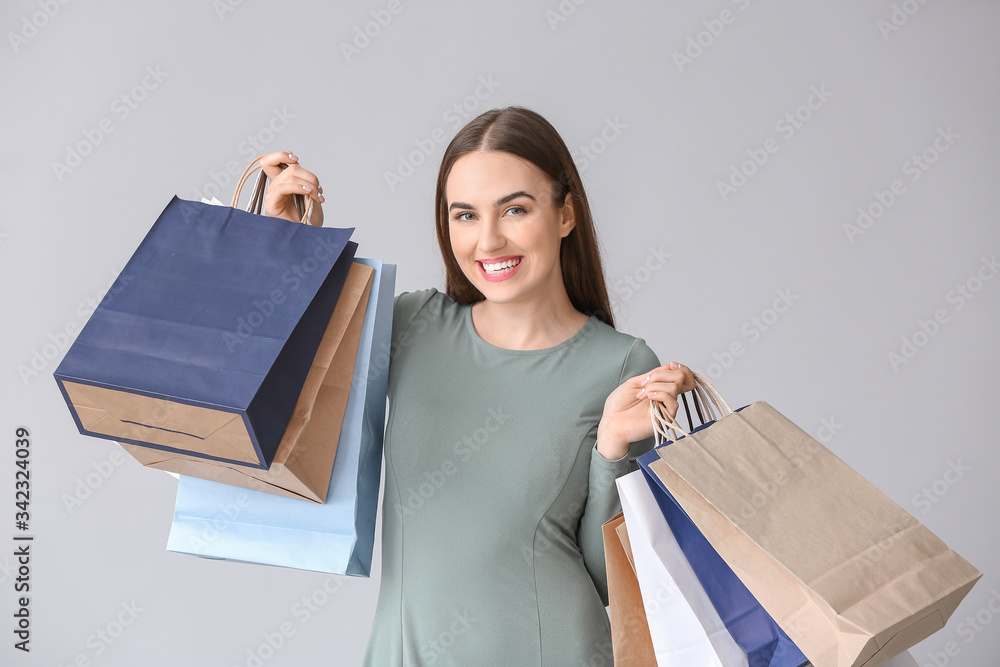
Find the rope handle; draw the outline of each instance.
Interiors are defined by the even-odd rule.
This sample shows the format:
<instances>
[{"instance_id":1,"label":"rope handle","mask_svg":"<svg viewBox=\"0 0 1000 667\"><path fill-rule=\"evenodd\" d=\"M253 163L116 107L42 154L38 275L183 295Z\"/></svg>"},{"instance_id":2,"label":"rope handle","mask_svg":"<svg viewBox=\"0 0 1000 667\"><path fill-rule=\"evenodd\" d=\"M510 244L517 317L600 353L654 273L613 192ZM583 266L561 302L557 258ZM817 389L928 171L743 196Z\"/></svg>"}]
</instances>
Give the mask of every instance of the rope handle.
<instances>
[{"instance_id":1,"label":"rope handle","mask_svg":"<svg viewBox=\"0 0 1000 667\"><path fill-rule=\"evenodd\" d=\"M234 208L238 208L239 197L246 182L253 173L260 170L249 202L246 209L250 213L263 214L264 192L266 187L267 177L259 162L266 154L254 159L244 171L235 189L231 205ZM296 209L302 223L307 223L311 214L313 203L312 198L306 198L302 195L293 195ZM282 163L278 165L282 169L286 169L289 165Z\"/></svg>"},{"instance_id":2,"label":"rope handle","mask_svg":"<svg viewBox=\"0 0 1000 667\"><path fill-rule=\"evenodd\" d=\"M717 420L733 412L729 405L714 386L702 375L694 372L695 387L691 392L699 419L703 425L708 421ZM668 441L675 441L684 436L689 435L690 431L686 430L677 423L676 417L670 418L665 411L665 405L658 401L650 401L650 416L653 427L656 445L661 445ZM686 393L681 395L690 430L694 430L687 402Z\"/></svg>"}]
</instances>

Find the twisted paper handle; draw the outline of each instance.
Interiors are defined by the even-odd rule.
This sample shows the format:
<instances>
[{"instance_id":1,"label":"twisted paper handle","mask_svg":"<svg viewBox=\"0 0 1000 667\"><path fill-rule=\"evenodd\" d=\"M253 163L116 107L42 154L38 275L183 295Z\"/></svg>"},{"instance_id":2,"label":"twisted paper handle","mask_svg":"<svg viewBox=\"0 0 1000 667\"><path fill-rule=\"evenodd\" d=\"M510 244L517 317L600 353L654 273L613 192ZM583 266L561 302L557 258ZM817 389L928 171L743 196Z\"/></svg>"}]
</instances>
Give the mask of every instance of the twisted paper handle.
<instances>
[{"instance_id":1,"label":"twisted paper handle","mask_svg":"<svg viewBox=\"0 0 1000 667\"><path fill-rule=\"evenodd\" d=\"M703 423L719 419L733 412L729 405L708 379L698 373L694 373L695 387L692 393L699 416ZM672 419L666 414L664 404L658 401L650 401L650 414L656 445L661 445L668 441L675 441L684 436L689 435L689 431L677 424L676 417ZM691 425L690 414L688 414L689 428ZM687 412L687 402L684 398L685 410ZM702 406L706 414L702 415Z\"/></svg>"},{"instance_id":2,"label":"twisted paper handle","mask_svg":"<svg viewBox=\"0 0 1000 667\"><path fill-rule=\"evenodd\" d=\"M236 187L232 201L231 206L237 208L240 195L245 183L252 174L259 169L261 170L255 183L254 189L246 210L251 213L262 214L263 210L264 192L267 176L258 163L266 155L262 155L254 159L248 166L241 177ZM314 204L312 198L306 198L301 195L294 195L297 210L300 216L300 222L307 224Z\"/></svg>"}]
</instances>

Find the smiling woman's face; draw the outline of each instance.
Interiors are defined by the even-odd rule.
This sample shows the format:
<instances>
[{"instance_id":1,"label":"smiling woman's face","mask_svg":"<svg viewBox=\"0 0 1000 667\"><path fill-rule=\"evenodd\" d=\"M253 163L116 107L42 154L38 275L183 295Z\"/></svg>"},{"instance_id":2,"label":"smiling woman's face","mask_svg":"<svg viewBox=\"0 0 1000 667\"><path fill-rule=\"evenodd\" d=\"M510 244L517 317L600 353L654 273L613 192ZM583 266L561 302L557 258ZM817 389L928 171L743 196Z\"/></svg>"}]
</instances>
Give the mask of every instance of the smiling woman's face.
<instances>
[{"instance_id":1,"label":"smiling woman's face","mask_svg":"<svg viewBox=\"0 0 1000 667\"><path fill-rule=\"evenodd\" d=\"M488 301L498 303L544 301L564 290L560 265L560 240L570 233L574 224L572 203L553 202L553 182L534 165L508 152L470 152L454 162L446 183L445 196L448 207L449 229L452 250L464 274Z\"/></svg>"}]
</instances>

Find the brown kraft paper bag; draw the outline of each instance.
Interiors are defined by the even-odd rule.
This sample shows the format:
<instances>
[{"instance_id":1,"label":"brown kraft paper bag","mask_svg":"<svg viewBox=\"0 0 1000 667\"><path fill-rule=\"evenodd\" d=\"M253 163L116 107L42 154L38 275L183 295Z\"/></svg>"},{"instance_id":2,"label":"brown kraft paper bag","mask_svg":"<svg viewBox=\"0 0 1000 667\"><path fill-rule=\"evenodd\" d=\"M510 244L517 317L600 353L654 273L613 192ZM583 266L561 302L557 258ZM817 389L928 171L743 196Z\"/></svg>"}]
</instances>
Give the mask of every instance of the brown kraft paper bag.
<instances>
[{"instance_id":1,"label":"brown kraft paper bag","mask_svg":"<svg viewBox=\"0 0 1000 667\"><path fill-rule=\"evenodd\" d=\"M356 358L374 272L373 268L354 262L351 266L341 294L318 349L291 419L284 433L273 462L268 470L259 470L123 443L118 443L144 466L269 493L321 503L325 502L336 454L342 423L351 389Z\"/></svg>"},{"instance_id":2,"label":"brown kraft paper bag","mask_svg":"<svg viewBox=\"0 0 1000 667\"><path fill-rule=\"evenodd\" d=\"M817 441L762 400L655 451L660 458L649 465L705 536L815 667L876 667L942 628L982 574L908 513Z\"/></svg>"},{"instance_id":3,"label":"brown kraft paper bag","mask_svg":"<svg viewBox=\"0 0 1000 667\"><path fill-rule=\"evenodd\" d=\"M614 661L615 667L649 667L657 664L633 561L623 513L619 513L603 525L603 534L608 582L610 615Z\"/></svg>"}]
</instances>

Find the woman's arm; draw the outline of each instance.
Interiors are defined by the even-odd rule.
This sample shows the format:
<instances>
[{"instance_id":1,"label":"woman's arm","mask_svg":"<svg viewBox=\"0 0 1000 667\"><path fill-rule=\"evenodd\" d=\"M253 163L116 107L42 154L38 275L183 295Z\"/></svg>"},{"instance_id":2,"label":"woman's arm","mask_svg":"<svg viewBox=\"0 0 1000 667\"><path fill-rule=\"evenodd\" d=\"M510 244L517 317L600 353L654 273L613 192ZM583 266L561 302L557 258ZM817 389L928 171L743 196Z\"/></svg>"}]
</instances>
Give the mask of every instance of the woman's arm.
<instances>
[{"instance_id":1,"label":"woman's arm","mask_svg":"<svg viewBox=\"0 0 1000 667\"><path fill-rule=\"evenodd\" d=\"M649 400L661 400L670 408L670 399L676 411L676 396L694 385L691 370L674 362L661 366L654 352L640 339L636 339L626 355L618 386L607 399L598 431L597 442L591 453L588 495L577 538L587 569L604 604L608 604L606 569L603 545L602 525L622 509L614 480L636 469L635 460L653 447L653 431L649 413Z\"/></svg>"}]
</instances>

